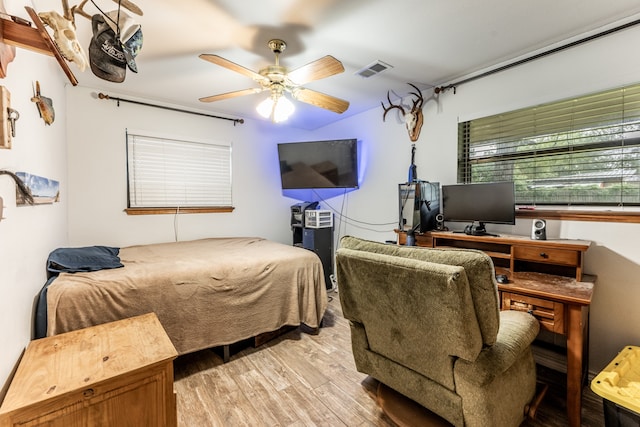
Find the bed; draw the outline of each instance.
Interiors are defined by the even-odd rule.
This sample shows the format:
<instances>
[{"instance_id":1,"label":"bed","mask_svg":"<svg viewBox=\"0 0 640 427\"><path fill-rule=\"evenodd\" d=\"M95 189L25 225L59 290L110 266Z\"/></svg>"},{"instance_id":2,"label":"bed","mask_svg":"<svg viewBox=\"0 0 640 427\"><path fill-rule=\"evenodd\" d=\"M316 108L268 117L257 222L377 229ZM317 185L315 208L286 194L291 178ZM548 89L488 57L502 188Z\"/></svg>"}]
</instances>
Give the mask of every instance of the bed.
<instances>
[{"instance_id":1,"label":"bed","mask_svg":"<svg viewBox=\"0 0 640 427\"><path fill-rule=\"evenodd\" d=\"M95 247L78 249L70 256L67 248L50 253L47 266L52 276L41 293L37 318L45 324L48 336L151 312L155 312L180 355L208 348L228 345L288 326L303 325L313 329L319 328L327 305L327 297L322 266L317 255L308 250L259 238L213 238L189 241L132 246L123 248ZM44 328L36 319L36 331ZM79 253L81 260L75 258Z\"/></svg>"}]
</instances>

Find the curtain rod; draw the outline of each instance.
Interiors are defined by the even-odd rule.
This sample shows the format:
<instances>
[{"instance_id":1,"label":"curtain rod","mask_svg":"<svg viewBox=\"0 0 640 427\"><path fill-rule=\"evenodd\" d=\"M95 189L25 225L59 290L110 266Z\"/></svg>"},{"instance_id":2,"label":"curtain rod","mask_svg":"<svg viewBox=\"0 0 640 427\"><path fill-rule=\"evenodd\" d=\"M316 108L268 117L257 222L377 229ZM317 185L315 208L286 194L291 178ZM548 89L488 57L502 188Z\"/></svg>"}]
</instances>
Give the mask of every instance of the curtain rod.
<instances>
[{"instance_id":1,"label":"curtain rod","mask_svg":"<svg viewBox=\"0 0 640 427\"><path fill-rule=\"evenodd\" d=\"M480 74L445 86L440 86L435 88L434 91L437 94L446 90L453 88L455 95L457 86L478 79L488 76L493 74L549 55L596 39L628 28L640 24L640 19L630 22L595 34L546 51L531 56Z\"/></svg>"},{"instance_id":2,"label":"curtain rod","mask_svg":"<svg viewBox=\"0 0 640 427\"><path fill-rule=\"evenodd\" d=\"M237 119L219 116L210 114L187 110L171 107L149 103L133 100L126 99L117 97L113 97L103 93L98 93L99 99L113 100L118 102L118 107L120 102L126 102L163 109L180 112L191 114L204 116L218 119L231 121L236 125L237 123L242 124L244 123L244 119Z\"/></svg>"}]
</instances>

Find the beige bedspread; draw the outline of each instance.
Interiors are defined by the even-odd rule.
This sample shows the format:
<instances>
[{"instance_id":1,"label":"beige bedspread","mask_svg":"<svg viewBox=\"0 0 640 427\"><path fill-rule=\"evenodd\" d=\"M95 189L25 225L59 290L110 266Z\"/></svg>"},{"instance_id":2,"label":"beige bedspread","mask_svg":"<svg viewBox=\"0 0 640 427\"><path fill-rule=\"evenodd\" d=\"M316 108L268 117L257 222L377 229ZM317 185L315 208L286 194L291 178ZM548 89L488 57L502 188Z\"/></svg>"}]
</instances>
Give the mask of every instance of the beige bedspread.
<instances>
[{"instance_id":1,"label":"beige bedspread","mask_svg":"<svg viewBox=\"0 0 640 427\"><path fill-rule=\"evenodd\" d=\"M327 298L322 266L316 254L305 249L286 245L259 238L214 238L193 241L125 247L120 250L120 258L125 267L85 273L63 273L48 287L47 300L48 320L47 335L53 335L77 329L150 312L155 312L178 352L184 354L206 348L233 343L262 333L276 330L283 326L304 324L313 328L319 327L327 304Z\"/></svg>"}]
</instances>

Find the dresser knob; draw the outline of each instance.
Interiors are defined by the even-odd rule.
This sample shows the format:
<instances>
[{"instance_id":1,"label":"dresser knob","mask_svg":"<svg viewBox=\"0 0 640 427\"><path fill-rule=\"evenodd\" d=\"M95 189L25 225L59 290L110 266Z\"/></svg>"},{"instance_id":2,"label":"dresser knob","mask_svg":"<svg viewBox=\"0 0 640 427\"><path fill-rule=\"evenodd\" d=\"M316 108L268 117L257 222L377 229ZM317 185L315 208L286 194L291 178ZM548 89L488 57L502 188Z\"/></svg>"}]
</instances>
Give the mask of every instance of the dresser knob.
<instances>
[{"instance_id":1,"label":"dresser knob","mask_svg":"<svg viewBox=\"0 0 640 427\"><path fill-rule=\"evenodd\" d=\"M90 388L85 390L84 389L83 396L87 398L93 396L95 392L94 389Z\"/></svg>"},{"instance_id":2,"label":"dresser knob","mask_svg":"<svg viewBox=\"0 0 640 427\"><path fill-rule=\"evenodd\" d=\"M540 257L544 258L548 258L548 254L544 253L546 252L542 252L538 255L540 255Z\"/></svg>"}]
</instances>

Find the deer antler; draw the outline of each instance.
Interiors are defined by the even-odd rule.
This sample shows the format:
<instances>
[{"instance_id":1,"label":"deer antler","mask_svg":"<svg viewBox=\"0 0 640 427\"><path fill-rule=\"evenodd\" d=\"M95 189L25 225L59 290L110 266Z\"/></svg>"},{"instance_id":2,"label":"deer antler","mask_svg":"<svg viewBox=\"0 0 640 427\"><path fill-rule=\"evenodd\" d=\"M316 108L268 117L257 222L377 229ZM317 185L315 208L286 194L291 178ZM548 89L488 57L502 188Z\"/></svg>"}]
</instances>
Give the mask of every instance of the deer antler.
<instances>
[{"instance_id":1,"label":"deer antler","mask_svg":"<svg viewBox=\"0 0 640 427\"><path fill-rule=\"evenodd\" d=\"M411 109L407 112L402 105L402 99L398 105L393 104L390 99L390 94L388 91L387 98L389 103L389 107L385 107L384 102L380 102L384 110L383 119L384 122L388 112L396 108L400 110L411 140L413 142L417 141L424 120L422 110L424 99L421 92L418 87L410 83L408 83L411 87L415 89L415 92L409 92L416 98L413 99ZM407 105L406 108L410 108Z\"/></svg>"},{"instance_id":2,"label":"deer antler","mask_svg":"<svg viewBox=\"0 0 640 427\"><path fill-rule=\"evenodd\" d=\"M410 92L410 94L416 96L416 98L413 102L413 105L411 111L414 112L418 110L421 110L424 102L424 99L422 94L420 90L414 85L410 83L407 83L411 86L415 89L416 89L416 92Z\"/></svg>"},{"instance_id":3,"label":"deer antler","mask_svg":"<svg viewBox=\"0 0 640 427\"><path fill-rule=\"evenodd\" d=\"M68 0L62 0L63 16L63 17L69 21L71 21L74 25L75 26L74 16L69 6Z\"/></svg>"},{"instance_id":4,"label":"deer antler","mask_svg":"<svg viewBox=\"0 0 640 427\"><path fill-rule=\"evenodd\" d=\"M83 10L84 5L86 4L88 0L82 0L79 4L72 7L71 8L71 13L75 15L76 14L77 14L86 18L90 20L92 19L92 16Z\"/></svg>"},{"instance_id":5,"label":"deer antler","mask_svg":"<svg viewBox=\"0 0 640 427\"><path fill-rule=\"evenodd\" d=\"M115 2L121 4L121 6L125 8L135 14L142 16L143 12L137 5L132 2L128 0L112 0Z\"/></svg>"},{"instance_id":6,"label":"deer antler","mask_svg":"<svg viewBox=\"0 0 640 427\"><path fill-rule=\"evenodd\" d=\"M92 15L84 11L83 9L88 0L82 0L78 5L71 7L70 11L72 15L77 14L82 16L90 20L92 19ZM132 2L128 0L120 0L121 6L125 8L138 15L142 16L143 14L142 10L136 5ZM69 0L63 0L63 6ZM117 2L119 0L113 0Z\"/></svg>"},{"instance_id":7,"label":"deer antler","mask_svg":"<svg viewBox=\"0 0 640 427\"><path fill-rule=\"evenodd\" d=\"M380 102L384 110L383 119L384 122L386 117L386 116L388 112L395 108L399 109L402 113L403 117L405 115L405 111L402 105L394 105L390 99L390 94L388 90L387 98L389 103L390 104L388 108L384 106L384 102Z\"/></svg>"}]
</instances>

